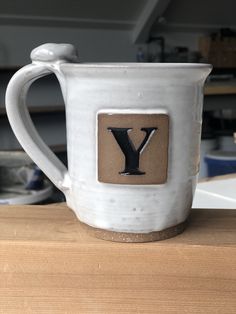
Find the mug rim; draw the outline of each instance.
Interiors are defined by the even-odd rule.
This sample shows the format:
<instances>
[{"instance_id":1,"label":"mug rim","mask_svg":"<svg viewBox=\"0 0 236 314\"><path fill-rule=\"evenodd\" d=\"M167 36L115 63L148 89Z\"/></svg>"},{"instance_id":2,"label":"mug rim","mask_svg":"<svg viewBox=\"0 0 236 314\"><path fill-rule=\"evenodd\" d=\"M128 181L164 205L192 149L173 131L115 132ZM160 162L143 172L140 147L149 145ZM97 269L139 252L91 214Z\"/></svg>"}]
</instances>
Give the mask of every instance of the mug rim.
<instances>
[{"instance_id":1,"label":"mug rim","mask_svg":"<svg viewBox=\"0 0 236 314\"><path fill-rule=\"evenodd\" d=\"M167 68L168 69L212 69L213 67L211 64L207 63L162 63L134 62L97 62L91 63L93 62L85 63L87 62L81 63L73 63L65 62L60 65L66 68L69 67L94 68L121 68L146 69L144 68L150 69L154 69L158 68L163 69Z\"/></svg>"}]
</instances>

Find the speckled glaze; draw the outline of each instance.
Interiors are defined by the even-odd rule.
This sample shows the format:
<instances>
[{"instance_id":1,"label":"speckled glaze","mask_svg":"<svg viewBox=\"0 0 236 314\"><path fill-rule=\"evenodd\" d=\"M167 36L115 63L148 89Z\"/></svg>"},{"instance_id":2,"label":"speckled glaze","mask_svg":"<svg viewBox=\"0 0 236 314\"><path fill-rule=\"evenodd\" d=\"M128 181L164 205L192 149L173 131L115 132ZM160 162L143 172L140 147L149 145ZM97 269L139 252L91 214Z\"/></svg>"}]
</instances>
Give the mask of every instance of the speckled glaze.
<instances>
[{"instance_id":1,"label":"speckled glaze","mask_svg":"<svg viewBox=\"0 0 236 314\"><path fill-rule=\"evenodd\" d=\"M65 194L68 206L73 209L79 219L83 222L93 227L117 232L138 233L149 233L155 231L160 231L179 224L185 221L189 214L195 189L199 165L199 149L202 117L203 89L204 82L212 66L201 64L124 64L75 64L76 56L75 49L70 45L47 44L34 49L31 55L33 62L16 73L10 82L7 90L6 99L7 112L12 128L21 144L30 156L54 183ZM169 140L168 168L167 183L158 185L129 185L101 183L97 179L97 116L99 112L120 113L167 113L170 119ZM36 79L51 72L55 73L61 86L66 106L68 161L68 171L42 141L33 128L24 104L24 97L31 82Z\"/></svg>"}]
</instances>

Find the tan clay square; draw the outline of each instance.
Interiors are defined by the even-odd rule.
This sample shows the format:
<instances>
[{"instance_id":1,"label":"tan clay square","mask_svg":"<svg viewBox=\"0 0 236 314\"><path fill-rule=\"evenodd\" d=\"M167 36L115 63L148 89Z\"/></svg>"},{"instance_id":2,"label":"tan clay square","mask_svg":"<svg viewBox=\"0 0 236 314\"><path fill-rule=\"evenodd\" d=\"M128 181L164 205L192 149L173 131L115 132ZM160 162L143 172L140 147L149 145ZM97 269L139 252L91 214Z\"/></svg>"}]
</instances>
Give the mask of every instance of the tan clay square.
<instances>
[{"instance_id":1,"label":"tan clay square","mask_svg":"<svg viewBox=\"0 0 236 314\"><path fill-rule=\"evenodd\" d=\"M98 181L105 183L146 185L149 184L162 184L166 182L167 178L168 156L169 128L169 118L167 114L120 114L100 113L98 116Z\"/></svg>"}]
</instances>

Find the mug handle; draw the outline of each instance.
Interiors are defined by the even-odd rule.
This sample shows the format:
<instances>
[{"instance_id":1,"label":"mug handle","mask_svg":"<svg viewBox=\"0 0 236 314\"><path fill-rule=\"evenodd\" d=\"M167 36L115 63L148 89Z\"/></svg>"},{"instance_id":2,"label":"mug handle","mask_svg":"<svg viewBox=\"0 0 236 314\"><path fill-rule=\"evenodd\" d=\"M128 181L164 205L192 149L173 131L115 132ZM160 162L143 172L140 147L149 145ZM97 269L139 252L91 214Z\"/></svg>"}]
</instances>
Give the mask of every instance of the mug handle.
<instances>
[{"instance_id":1,"label":"mug handle","mask_svg":"<svg viewBox=\"0 0 236 314\"><path fill-rule=\"evenodd\" d=\"M6 97L5 101L6 105L6 109L9 121L15 135L26 152L31 158L56 186L59 189L64 193L71 188L71 182L67 168L64 165L42 140L35 128L30 117L29 112L26 106L26 98L28 90L32 83L39 78L54 73L58 79L64 95L65 93L65 81L60 69L60 64L63 63L77 61L77 56L75 48L71 45L67 44L44 44L34 49L31 53L32 64L30 64L17 71L11 79L6 90Z\"/></svg>"}]
</instances>

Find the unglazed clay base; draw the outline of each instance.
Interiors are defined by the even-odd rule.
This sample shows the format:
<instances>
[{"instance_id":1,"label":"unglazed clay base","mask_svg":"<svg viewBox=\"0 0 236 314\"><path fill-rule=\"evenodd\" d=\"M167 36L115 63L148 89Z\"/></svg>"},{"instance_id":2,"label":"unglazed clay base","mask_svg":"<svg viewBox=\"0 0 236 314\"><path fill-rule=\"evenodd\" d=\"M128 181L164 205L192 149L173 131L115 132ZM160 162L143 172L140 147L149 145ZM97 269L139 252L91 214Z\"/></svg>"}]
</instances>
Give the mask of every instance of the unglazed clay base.
<instances>
[{"instance_id":1,"label":"unglazed clay base","mask_svg":"<svg viewBox=\"0 0 236 314\"><path fill-rule=\"evenodd\" d=\"M181 233L185 230L187 223L187 219L186 221L161 231L156 231L148 233L135 233L115 232L106 230L92 227L87 225L83 223L81 223L84 228L88 231L88 233L97 238L110 241L119 242L133 243L150 242L164 240L175 236Z\"/></svg>"}]
</instances>

